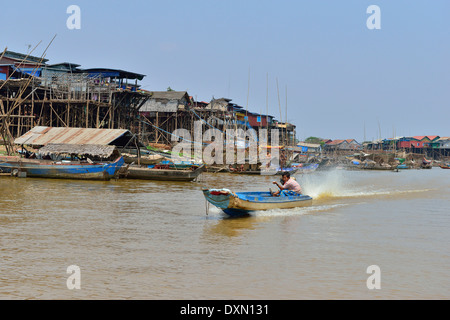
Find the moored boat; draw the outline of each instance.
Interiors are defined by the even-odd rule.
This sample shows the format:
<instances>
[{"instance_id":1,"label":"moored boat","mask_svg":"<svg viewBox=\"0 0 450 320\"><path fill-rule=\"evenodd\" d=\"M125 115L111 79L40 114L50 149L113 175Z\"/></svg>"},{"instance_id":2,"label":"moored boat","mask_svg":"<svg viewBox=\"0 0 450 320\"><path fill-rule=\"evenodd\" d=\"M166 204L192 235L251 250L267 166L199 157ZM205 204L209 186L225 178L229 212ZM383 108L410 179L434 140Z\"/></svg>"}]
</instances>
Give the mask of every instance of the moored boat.
<instances>
[{"instance_id":1,"label":"moored boat","mask_svg":"<svg viewBox=\"0 0 450 320\"><path fill-rule=\"evenodd\" d=\"M106 163L82 163L78 161L52 161L36 159L22 159L18 157L2 157L1 162L1 168L3 172L8 172L14 175L24 174L25 177L64 179L91 180L109 180L114 177L124 162L122 157L117 158L114 162Z\"/></svg>"},{"instance_id":2,"label":"moored boat","mask_svg":"<svg viewBox=\"0 0 450 320\"><path fill-rule=\"evenodd\" d=\"M156 168L152 168L144 166L129 165L123 168L120 173L120 178L131 179L151 180L170 181L184 181L186 182L195 180L205 169L205 166L203 165L199 167L194 167L187 169L176 169L168 168L164 169Z\"/></svg>"},{"instance_id":3,"label":"moored boat","mask_svg":"<svg viewBox=\"0 0 450 320\"><path fill-rule=\"evenodd\" d=\"M232 217L245 215L256 211L260 211L276 209L288 209L307 206L311 205L313 200L309 195L286 196L282 196L278 197L272 196L270 192L239 192L235 193L227 189L213 189L203 188L203 193L207 201L223 211L223 212Z\"/></svg>"},{"instance_id":4,"label":"moored boat","mask_svg":"<svg viewBox=\"0 0 450 320\"><path fill-rule=\"evenodd\" d=\"M109 180L115 176L124 163L124 159L118 152L114 146L78 145L57 144L49 144L39 150L39 153L33 158L23 158L16 156L4 156L0 157L0 171L23 177L62 179L93 180ZM94 159L100 157L112 159L110 161L106 160L92 160L87 156L91 155ZM70 159L62 155L69 155Z\"/></svg>"},{"instance_id":5,"label":"moored boat","mask_svg":"<svg viewBox=\"0 0 450 320\"><path fill-rule=\"evenodd\" d=\"M432 160L428 160L424 157L421 164L420 168L423 169L432 169L432 165L433 161Z\"/></svg>"}]
</instances>

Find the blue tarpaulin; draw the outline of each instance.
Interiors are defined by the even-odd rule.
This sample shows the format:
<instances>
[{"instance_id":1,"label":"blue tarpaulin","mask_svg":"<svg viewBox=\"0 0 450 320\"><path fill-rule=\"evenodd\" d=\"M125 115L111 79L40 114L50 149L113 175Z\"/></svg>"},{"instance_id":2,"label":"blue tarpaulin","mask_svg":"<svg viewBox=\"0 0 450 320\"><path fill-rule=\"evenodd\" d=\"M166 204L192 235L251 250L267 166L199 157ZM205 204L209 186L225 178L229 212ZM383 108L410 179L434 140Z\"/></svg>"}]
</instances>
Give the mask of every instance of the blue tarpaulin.
<instances>
[{"instance_id":1,"label":"blue tarpaulin","mask_svg":"<svg viewBox=\"0 0 450 320\"><path fill-rule=\"evenodd\" d=\"M36 68L18 68L17 70L20 72L28 74L34 76L40 77L42 69L40 68L34 69Z\"/></svg>"}]
</instances>

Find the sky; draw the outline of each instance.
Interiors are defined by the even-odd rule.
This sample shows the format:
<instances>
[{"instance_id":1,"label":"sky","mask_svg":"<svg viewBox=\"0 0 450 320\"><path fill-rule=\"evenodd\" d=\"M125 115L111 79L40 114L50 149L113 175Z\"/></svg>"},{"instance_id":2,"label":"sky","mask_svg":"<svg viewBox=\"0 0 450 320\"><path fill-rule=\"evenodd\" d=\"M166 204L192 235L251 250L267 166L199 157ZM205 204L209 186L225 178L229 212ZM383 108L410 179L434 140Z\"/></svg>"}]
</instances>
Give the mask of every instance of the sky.
<instances>
[{"instance_id":1,"label":"sky","mask_svg":"<svg viewBox=\"0 0 450 320\"><path fill-rule=\"evenodd\" d=\"M272 115L282 122L287 121L297 126L297 137L301 140L311 136L329 139L354 139L360 141L399 136L434 135L450 136L450 0L423 1L381 0L292 0L238 0L142 1L26 0L21 2L2 1L1 8L0 48L24 53L38 45L32 55L41 56L49 45L46 56L50 63L70 62L80 64L82 68L107 68L120 69L147 75L140 83L145 90L162 91L169 87L178 91L186 91L198 101L209 101L213 98L227 98L251 111ZM69 29L66 22L72 15L66 10L71 4L80 7L80 29ZM367 20L379 22L380 29L368 29ZM372 4L379 7L379 16L367 10Z\"/></svg>"}]
</instances>

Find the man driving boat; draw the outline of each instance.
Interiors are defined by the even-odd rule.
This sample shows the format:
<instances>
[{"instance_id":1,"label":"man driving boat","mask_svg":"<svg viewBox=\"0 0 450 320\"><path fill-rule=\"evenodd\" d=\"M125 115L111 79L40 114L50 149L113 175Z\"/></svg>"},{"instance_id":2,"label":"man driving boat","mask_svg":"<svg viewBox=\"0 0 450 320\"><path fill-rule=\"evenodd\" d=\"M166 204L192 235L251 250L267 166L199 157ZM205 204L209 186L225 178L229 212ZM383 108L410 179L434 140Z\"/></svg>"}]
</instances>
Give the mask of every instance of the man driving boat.
<instances>
[{"instance_id":1,"label":"man driving boat","mask_svg":"<svg viewBox=\"0 0 450 320\"><path fill-rule=\"evenodd\" d=\"M273 184L277 185L280 191L274 192L271 191L272 196L284 196L295 195L299 195L302 193L302 189L298 182L291 178L289 172L284 172L282 175L283 186L282 184L281 186L278 182L274 181Z\"/></svg>"}]
</instances>

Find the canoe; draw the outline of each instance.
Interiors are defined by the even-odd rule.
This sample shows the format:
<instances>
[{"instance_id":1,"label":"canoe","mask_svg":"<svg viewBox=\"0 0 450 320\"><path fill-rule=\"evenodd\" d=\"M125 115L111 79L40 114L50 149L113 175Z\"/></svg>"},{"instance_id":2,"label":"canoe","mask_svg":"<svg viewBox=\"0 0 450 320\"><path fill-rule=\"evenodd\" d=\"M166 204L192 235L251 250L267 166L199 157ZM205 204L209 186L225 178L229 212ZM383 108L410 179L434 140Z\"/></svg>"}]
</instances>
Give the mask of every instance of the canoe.
<instances>
[{"instance_id":1,"label":"canoe","mask_svg":"<svg viewBox=\"0 0 450 320\"><path fill-rule=\"evenodd\" d=\"M190 169L180 169L180 170L168 168L169 169L158 169L141 166L130 165L121 172L121 178L130 179L154 180L167 181L192 181L196 179L205 169L204 165Z\"/></svg>"},{"instance_id":2,"label":"canoe","mask_svg":"<svg viewBox=\"0 0 450 320\"><path fill-rule=\"evenodd\" d=\"M62 179L95 180L109 180L115 176L124 163L123 157L118 157L114 162L106 162L94 163L75 161L57 161L34 159L25 159L18 157L8 157L0 157L0 170L4 172L10 172L11 174L24 176L29 177L41 178Z\"/></svg>"},{"instance_id":3,"label":"canoe","mask_svg":"<svg viewBox=\"0 0 450 320\"><path fill-rule=\"evenodd\" d=\"M307 195L276 197L271 196L270 192L241 192L235 193L227 189L211 189L203 188L202 190L206 200L221 210L228 215L234 217L249 214L256 211L260 211L276 209L287 209L308 206L312 204L312 198Z\"/></svg>"},{"instance_id":4,"label":"canoe","mask_svg":"<svg viewBox=\"0 0 450 320\"><path fill-rule=\"evenodd\" d=\"M450 169L450 166L446 165L441 165L439 166L443 169Z\"/></svg>"}]
</instances>

